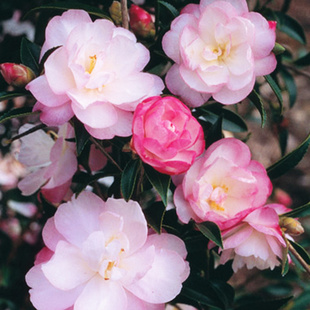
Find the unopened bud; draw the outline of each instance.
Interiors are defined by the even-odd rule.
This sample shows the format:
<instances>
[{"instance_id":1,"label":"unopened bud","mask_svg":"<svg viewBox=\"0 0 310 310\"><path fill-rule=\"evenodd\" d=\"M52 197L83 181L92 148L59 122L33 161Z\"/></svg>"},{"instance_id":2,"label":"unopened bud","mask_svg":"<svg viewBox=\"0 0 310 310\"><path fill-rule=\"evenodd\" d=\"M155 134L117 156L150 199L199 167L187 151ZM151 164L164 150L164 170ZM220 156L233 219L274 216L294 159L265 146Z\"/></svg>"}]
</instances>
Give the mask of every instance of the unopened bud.
<instances>
[{"instance_id":1,"label":"unopened bud","mask_svg":"<svg viewBox=\"0 0 310 310\"><path fill-rule=\"evenodd\" d=\"M21 64L9 63L4 63L0 65L0 71L5 81L10 85L18 87L23 87L25 86L32 80L36 77L34 73L30 68L26 66Z\"/></svg>"},{"instance_id":2,"label":"unopened bud","mask_svg":"<svg viewBox=\"0 0 310 310\"><path fill-rule=\"evenodd\" d=\"M302 234L304 231L304 230L300 222L297 220L293 218L289 217L280 217L279 224L284 233L286 233L290 235L295 236Z\"/></svg>"},{"instance_id":3,"label":"unopened bud","mask_svg":"<svg viewBox=\"0 0 310 310\"><path fill-rule=\"evenodd\" d=\"M148 12L136 5L132 4L129 10L130 24L130 26L132 30L136 36L145 39L150 39L154 38L155 34L155 26L152 19L151 15Z\"/></svg>"},{"instance_id":4,"label":"unopened bud","mask_svg":"<svg viewBox=\"0 0 310 310\"><path fill-rule=\"evenodd\" d=\"M118 1L113 1L110 7L109 8L109 12L112 19L116 25L121 25L122 23L122 18L121 3Z\"/></svg>"},{"instance_id":5,"label":"unopened bud","mask_svg":"<svg viewBox=\"0 0 310 310\"><path fill-rule=\"evenodd\" d=\"M277 43L275 43L275 45L272 51L275 55L279 55L284 53L286 49L281 44Z\"/></svg>"}]
</instances>

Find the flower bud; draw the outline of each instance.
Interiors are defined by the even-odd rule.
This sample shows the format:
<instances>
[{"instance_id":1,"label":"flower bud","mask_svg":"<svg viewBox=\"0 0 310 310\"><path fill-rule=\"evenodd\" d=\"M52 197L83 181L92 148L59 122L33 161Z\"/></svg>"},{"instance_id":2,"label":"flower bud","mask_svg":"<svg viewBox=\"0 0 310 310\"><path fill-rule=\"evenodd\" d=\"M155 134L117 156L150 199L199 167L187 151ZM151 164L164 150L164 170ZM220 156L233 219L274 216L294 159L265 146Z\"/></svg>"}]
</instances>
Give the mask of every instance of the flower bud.
<instances>
[{"instance_id":1,"label":"flower bud","mask_svg":"<svg viewBox=\"0 0 310 310\"><path fill-rule=\"evenodd\" d=\"M9 63L4 63L0 65L0 71L5 81L10 85L18 87L23 87L29 83L29 82L35 78L35 74L34 73L30 68L26 66L21 64Z\"/></svg>"},{"instance_id":2,"label":"flower bud","mask_svg":"<svg viewBox=\"0 0 310 310\"><path fill-rule=\"evenodd\" d=\"M152 20L152 18L150 14L143 9L136 5L132 4L129 10L130 22L130 26L132 30L138 38L139 37L145 39L150 39L154 37L155 35L155 26Z\"/></svg>"},{"instance_id":3,"label":"flower bud","mask_svg":"<svg viewBox=\"0 0 310 310\"><path fill-rule=\"evenodd\" d=\"M300 222L297 220L293 218L289 217L280 217L279 224L282 230L286 233L290 235L295 236L302 234L304 231L304 230Z\"/></svg>"},{"instance_id":4,"label":"flower bud","mask_svg":"<svg viewBox=\"0 0 310 310\"><path fill-rule=\"evenodd\" d=\"M122 24L122 20L121 3L118 1L113 1L110 7L109 8L109 12L112 19L116 25L120 25Z\"/></svg>"}]
</instances>

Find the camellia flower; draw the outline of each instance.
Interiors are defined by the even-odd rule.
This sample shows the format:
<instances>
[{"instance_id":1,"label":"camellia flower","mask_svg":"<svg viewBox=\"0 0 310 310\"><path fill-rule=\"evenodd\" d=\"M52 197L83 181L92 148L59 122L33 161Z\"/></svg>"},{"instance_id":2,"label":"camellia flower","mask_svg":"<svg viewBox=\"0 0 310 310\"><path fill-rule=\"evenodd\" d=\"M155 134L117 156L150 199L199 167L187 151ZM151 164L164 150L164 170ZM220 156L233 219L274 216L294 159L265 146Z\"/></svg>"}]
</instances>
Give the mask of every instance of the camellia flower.
<instances>
[{"instance_id":1,"label":"camellia flower","mask_svg":"<svg viewBox=\"0 0 310 310\"><path fill-rule=\"evenodd\" d=\"M283 249L287 246L282 236L282 232L279 225L279 217L275 209L270 205L265 205L267 206L255 210L245 217L243 220L233 227L227 230L222 232L223 242L223 250L221 254L220 261L221 264L225 264L229 259L233 259L233 263L232 267L235 273L239 269L245 266L249 269L255 267L262 270L268 268L272 269L281 264Z\"/></svg>"},{"instance_id":2,"label":"camellia flower","mask_svg":"<svg viewBox=\"0 0 310 310\"><path fill-rule=\"evenodd\" d=\"M162 97L156 96L145 100L138 105L134 114L133 127L133 135L131 145L134 151L136 151L143 161L151 166L160 172L171 175L183 173L189 168L197 156L201 155L205 147L204 135L202 127L192 115L190 110L180 101L173 97Z\"/></svg>"},{"instance_id":3,"label":"camellia flower","mask_svg":"<svg viewBox=\"0 0 310 310\"><path fill-rule=\"evenodd\" d=\"M48 125L60 125L71 119L74 115L82 122L89 133L98 139L109 139L115 136L131 136L132 113L135 109L137 104L147 97L160 94L164 86L160 78L154 75L141 72L150 59L149 52L142 44L136 42L135 36L129 31L120 27L116 27L111 21L98 19L93 23L86 11L78 10L71 10L53 18L49 23L46 29L46 40L42 48L41 57L50 49L56 48L47 59L44 65L44 75L40 76L26 86L38 101L33 109L41 111L41 121Z\"/></svg>"},{"instance_id":4,"label":"camellia flower","mask_svg":"<svg viewBox=\"0 0 310 310\"><path fill-rule=\"evenodd\" d=\"M272 50L275 44L275 33L276 23L267 21L263 16L258 13L248 11L246 0L201 0L200 4L189 4L182 10L181 15L176 18L171 25L171 30L166 33L162 43L164 51L175 63L167 74L166 80L167 86L172 93L181 97L189 106L196 107L202 105L212 96L216 100L224 104L234 104L244 99L252 91L255 81L255 77L270 74L276 68L276 60Z\"/></svg>"},{"instance_id":5,"label":"camellia flower","mask_svg":"<svg viewBox=\"0 0 310 310\"><path fill-rule=\"evenodd\" d=\"M18 188L22 191L22 194L27 196L32 194L41 188L41 192L45 198L52 202L61 202L64 197L67 193L70 187L72 178L77 170L77 160L75 152L75 143L66 141L66 139L74 137L73 127L67 123L59 128L56 141L48 134L42 130L38 130L21 138L21 148L17 159L28 168L29 174L24 177L18 184ZM19 133L22 133L34 127L34 125L26 124L20 128Z\"/></svg>"},{"instance_id":6,"label":"camellia flower","mask_svg":"<svg viewBox=\"0 0 310 310\"><path fill-rule=\"evenodd\" d=\"M198 159L194 163L184 176L183 180L174 180L177 186L174 195L174 202L176 206L176 210L180 220L186 223L192 218L197 222L212 221L219 225L221 229L227 228L233 225L251 211L263 205L270 194L272 186L265 169L260 163L251 159L251 154L249 149L246 144L235 138L226 138L213 143L206 151L203 156Z\"/></svg>"},{"instance_id":7,"label":"camellia flower","mask_svg":"<svg viewBox=\"0 0 310 310\"><path fill-rule=\"evenodd\" d=\"M78 197L67 203L60 205L55 214L46 224L43 231L43 238L46 246L38 255L34 266L26 276L27 284L31 287L30 294L33 305L39 310L73 309L78 310L90 309L95 310L108 310L112 309L125 310L142 310L146 309L159 310L165 310L164 303L173 299L180 291L184 280L188 277L189 271L188 263L184 260L187 254L183 241L174 235L165 233L148 235L147 223L139 204L133 201L126 202L122 199L109 199L105 202L91 192L82 192Z\"/></svg>"}]
</instances>

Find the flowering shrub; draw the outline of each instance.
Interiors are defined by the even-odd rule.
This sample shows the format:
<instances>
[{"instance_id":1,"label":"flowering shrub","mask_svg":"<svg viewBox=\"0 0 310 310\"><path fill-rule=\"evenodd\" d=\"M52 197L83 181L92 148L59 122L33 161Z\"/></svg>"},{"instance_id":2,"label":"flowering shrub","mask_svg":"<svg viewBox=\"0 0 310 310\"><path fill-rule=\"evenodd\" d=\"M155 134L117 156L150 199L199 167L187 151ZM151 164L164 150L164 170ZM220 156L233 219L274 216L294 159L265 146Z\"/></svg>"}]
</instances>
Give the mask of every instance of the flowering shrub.
<instances>
[{"instance_id":1,"label":"flowering shrub","mask_svg":"<svg viewBox=\"0 0 310 310\"><path fill-rule=\"evenodd\" d=\"M134 114L133 125L133 134L131 144L134 151L138 153L142 160L147 163L160 172L171 175L180 174L189 169L195 158L203 152L205 145L203 129L185 105L177 99L173 97L152 97L145 100L137 106Z\"/></svg>"},{"instance_id":2,"label":"flowering shrub","mask_svg":"<svg viewBox=\"0 0 310 310\"><path fill-rule=\"evenodd\" d=\"M300 24L288 14L292 0L279 1L213 0L118 1L63 2L43 4L38 0L28 1L15 0L7 3L0 15L0 71L0 143L0 309L89 310L134 310L207 309L238 310L250 309L295 310L310 308L309 283L303 272L310 273L309 243L306 239L309 233L309 223L302 218L310 214L309 191L306 187L308 176L302 177L295 167L305 155L310 144L310 134L305 139L296 133L294 122L303 130L308 126L296 117L307 113L291 113L291 108L306 101L296 93L309 77L302 67L310 65L310 57L306 50L306 37ZM33 29L9 29L25 24ZM8 8L15 11L5 20ZM23 33L29 37L11 37Z\"/></svg>"},{"instance_id":3,"label":"flowering shrub","mask_svg":"<svg viewBox=\"0 0 310 310\"><path fill-rule=\"evenodd\" d=\"M176 63L167 74L166 82L170 92L180 96L193 107L202 105L211 95L216 100L224 104L234 104L244 99L252 91L255 81L255 77L270 74L276 68L276 60L272 50L275 44L275 22L268 22L264 17L257 13L248 11L246 0L235 1L231 0L202 0L199 5L189 4L183 9L180 16L173 21L170 31L166 33L163 39L163 50Z\"/></svg>"},{"instance_id":4,"label":"flowering shrub","mask_svg":"<svg viewBox=\"0 0 310 310\"><path fill-rule=\"evenodd\" d=\"M184 260L187 254L183 241L172 235L164 233L160 235L154 234L147 236L147 224L138 202L110 199L105 203L93 193L83 192L77 198L65 204L60 205L54 217L49 220L43 230L43 236L46 246L39 254L35 265L26 276L27 283L32 288L30 292L32 302L37 309L46 309L46 300L53 300L53 309L66 309L72 306L76 309L148 309L154 304L158 305L151 309L164 309L164 303L174 298L181 291L181 283L188 277L189 271L188 264Z\"/></svg>"}]
</instances>

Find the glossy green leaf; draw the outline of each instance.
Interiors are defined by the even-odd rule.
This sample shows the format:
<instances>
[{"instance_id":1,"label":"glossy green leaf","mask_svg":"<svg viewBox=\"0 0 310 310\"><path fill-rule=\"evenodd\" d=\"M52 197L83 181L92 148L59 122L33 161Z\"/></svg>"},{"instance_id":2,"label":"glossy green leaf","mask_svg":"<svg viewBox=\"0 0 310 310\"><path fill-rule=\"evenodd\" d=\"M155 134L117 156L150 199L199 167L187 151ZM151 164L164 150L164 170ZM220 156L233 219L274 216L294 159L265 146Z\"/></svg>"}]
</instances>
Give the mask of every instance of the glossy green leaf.
<instances>
[{"instance_id":1,"label":"glossy green leaf","mask_svg":"<svg viewBox=\"0 0 310 310\"><path fill-rule=\"evenodd\" d=\"M254 89L248 96L248 97L250 100L255 106L258 110L261 116L261 127L263 128L265 125L267 118L266 110L265 110L263 102L261 97Z\"/></svg>"},{"instance_id":2,"label":"glossy green leaf","mask_svg":"<svg viewBox=\"0 0 310 310\"><path fill-rule=\"evenodd\" d=\"M244 304L240 306L235 308L235 310L263 310L277 310L288 303L293 297L294 296L290 296L290 297L281 298L269 300L265 300L259 299L261 300L256 300L256 299L251 302L247 302Z\"/></svg>"},{"instance_id":3,"label":"glossy green leaf","mask_svg":"<svg viewBox=\"0 0 310 310\"><path fill-rule=\"evenodd\" d=\"M291 2L291 0L284 0L283 3L281 10L281 11L285 13L289 10Z\"/></svg>"},{"instance_id":4,"label":"glossy green leaf","mask_svg":"<svg viewBox=\"0 0 310 310\"><path fill-rule=\"evenodd\" d=\"M302 57L294 61L294 64L298 66L309 66L310 64L310 51L309 53Z\"/></svg>"},{"instance_id":5,"label":"glossy green leaf","mask_svg":"<svg viewBox=\"0 0 310 310\"><path fill-rule=\"evenodd\" d=\"M302 258L309 266L310 264L310 257L308 252L300 245L291 240L289 240L290 243Z\"/></svg>"},{"instance_id":6,"label":"glossy green leaf","mask_svg":"<svg viewBox=\"0 0 310 310\"><path fill-rule=\"evenodd\" d=\"M76 146L77 156L80 156L84 148L89 140L90 136L90 135L87 131L82 123L76 119L73 119L74 128L75 132L75 138Z\"/></svg>"},{"instance_id":7,"label":"glossy green leaf","mask_svg":"<svg viewBox=\"0 0 310 310\"><path fill-rule=\"evenodd\" d=\"M310 215L310 202L308 202L308 203L292 210L292 211L282 214L279 216L291 217L295 218L296 217L304 217Z\"/></svg>"},{"instance_id":8,"label":"glossy green leaf","mask_svg":"<svg viewBox=\"0 0 310 310\"><path fill-rule=\"evenodd\" d=\"M223 248L223 243L220 230L219 228L214 222L206 221L207 222L200 223L196 223L196 226L201 233L210 240L212 241L218 246L222 248Z\"/></svg>"},{"instance_id":9,"label":"glossy green leaf","mask_svg":"<svg viewBox=\"0 0 310 310\"><path fill-rule=\"evenodd\" d=\"M267 169L268 176L272 179L276 178L282 175L297 165L302 159L306 153L308 149L310 142L310 134L309 134L302 144L301 144L294 150L283 157L277 162L272 165L268 168Z\"/></svg>"},{"instance_id":10,"label":"glossy green leaf","mask_svg":"<svg viewBox=\"0 0 310 310\"><path fill-rule=\"evenodd\" d=\"M276 82L271 76L272 75L268 75L264 76L267 82L268 83L275 94L279 102L280 106L280 110L282 111L283 104L283 100L281 90L277 83Z\"/></svg>"},{"instance_id":11,"label":"glossy green leaf","mask_svg":"<svg viewBox=\"0 0 310 310\"><path fill-rule=\"evenodd\" d=\"M111 20L109 16L105 14L106 13L96 7L73 1L66 1L64 2L60 2L50 3L34 8L28 12L25 16L26 17L36 12L46 10L48 11L53 10L58 10L65 11L69 9L79 9L87 11L90 15L96 16L100 18Z\"/></svg>"},{"instance_id":12,"label":"glossy green leaf","mask_svg":"<svg viewBox=\"0 0 310 310\"><path fill-rule=\"evenodd\" d=\"M157 171L150 166L148 165L144 165L145 172L150 182L156 190L160 196L165 206L167 206L168 200L168 192L170 185L171 181L171 177L168 175L162 174Z\"/></svg>"},{"instance_id":13,"label":"glossy green leaf","mask_svg":"<svg viewBox=\"0 0 310 310\"><path fill-rule=\"evenodd\" d=\"M159 0L158 3L160 5L164 7L171 13L174 18L178 16L179 15L179 11L172 5L169 3L165 1Z\"/></svg>"},{"instance_id":14,"label":"glossy green leaf","mask_svg":"<svg viewBox=\"0 0 310 310\"><path fill-rule=\"evenodd\" d=\"M220 116L214 124L208 129L206 134L205 135L205 148L207 148L212 144L217 141L223 138L222 127L222 116Z\"/></svg>"},{"instance_id":15,"label":"glossy green leaf","mask_svg":"<svg viewBox=\"0 0 310 310\"><path fill-rule=\"evenodd\" d=\"M248 130L247 126L244 120L237 114L230 110L224 108L220 105L216 104L211 104L198 109L197 110L197 114L201 116L198 117L213 124L215 124L218 120L221 115L223 119L222 122L222 128L225 130L235 132L244 132Z\"/></svg>"},{"instance_id":16,"label":"glossy green leaf","mask_svg":"<svg viewBox=\"0 0 310 310\"><path fill-rule=\"evenodd\" d=\"M125 167L122 173L121 178L121 191L123 198L127 201L131 198L132 194L133 194L136 183L137 176L141 166L141 162L139 158L134 160L130 160Z\"/></svg>"},{"instance_id":17,"label":"glossy green leaf","mask_svg":"<svg viewBox=\"0 0 310 310\"><path fill-rule=\"evenodd\" d=\"M290 16L285 14L285 13L278 11L273 11L273 15L275 18L277 22L277 29L285 33L292 38L296 40L302 44L306 44L306 37L303 29L299 22Z\"/></svg>"},{"instance_id":18,"label":"glossy green leaf","mask_svg":"<svg viewBox=\"0 0 310 310\"><path fill-rule=\"evenodd\" d=\"M3 91L1 92L0 93L0 102L6 100L27 95L27 93L11 91Z\"/></svg>"},{"instance_id":19,"label":"glossy green leaf","mask_svg":"<svg viewBox=\"0 0 310 310\"><path fill-rule=\"evenodd\" d=\"M20 56L22 64L23 64L28 67L31 68L36 75L39 75L39 59L41 48L36 44L23 37L21 44Z\"/></svg>"},{"instance_id":20,"label":"glossy green leaf","mask_svg":"<svg viewBox=\"0 0 310 310\"><path fill-rule=\"evenodd\" d=\"M18 108L10 110L9 112L5 113L4 114L0 116L0 123L2 123L8 120L13 118L24 117L38 112L32 112L32 107L21 107L23 108Z\"/></svg>"},{"instance_id":21,"label":"glossy green leaf","mask_svg":"<svg viewBox=\"0 0 310 310\"><path fill-rule=\"evenodd\" d=\"M143 211L147 220L147 222L159 235L162 231L162 229L163 221L166 209L165 205L161 201L157 201Z\"/></svg>"},{"instance_id":22,"label":"glossy green leaf","mask_svg":"<svg viewBox=\"0 0 310 310\"><path fill-rule=\"evenodd\" d=\"M284 69L282 69L280 73L282 77L285 84L285 87L288 92L289 96L289 105L291 109L294 105L296 101L297 97L297 89L296 84L294 78L291 73Z\"/></svg>"}]
</instances>

